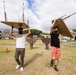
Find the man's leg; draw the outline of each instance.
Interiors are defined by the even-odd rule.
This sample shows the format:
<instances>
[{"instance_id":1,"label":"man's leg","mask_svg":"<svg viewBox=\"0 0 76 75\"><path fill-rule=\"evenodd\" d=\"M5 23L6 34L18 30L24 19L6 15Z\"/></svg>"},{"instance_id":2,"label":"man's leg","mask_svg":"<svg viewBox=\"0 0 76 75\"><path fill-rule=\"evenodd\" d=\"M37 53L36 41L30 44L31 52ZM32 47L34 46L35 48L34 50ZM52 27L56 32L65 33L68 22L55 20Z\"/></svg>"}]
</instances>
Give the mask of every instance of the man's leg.
<instances>
[{"instance_id":1,"label":"man's leg","mask_svg":"<svg viewBox=\"0 0 76 75\"><path fill-rule=\"evenodd\" d=\"M20 53L19 49L16 48L15 55L15 59L18 64L19 65L20 65L19 56Z\"/></svg>"},{"instance_id":2,"label":"man's leg","mask_svg":"<svg viewBox=\"0 0 76 75\"><path fill-rule=\"evenodd\" d=\"M57 64L58 66L59 60L60 59L55 59L55 62L54 67L55 71L58 71Z\"/></svg>"},{"instance_id":3,"label":"man's leg","mask_svg":"<svg viewBox=\"0 0 76 75\"><path fill-rule=\"evenodd\" d=\"M53 47L51 47L51 52L52 58L50 64L51 67L53 67L55 59L55 48Z\"/></svg>"},{"instance_id":4,"label":"man's leg","mask_svg":"<svg viewBox=\"0 0 76 75\"><path fill-rule=\"evenodd\" d=\"M23 71L24 63L24 58L25 52L25 48L23 48L23 50L22 48L20 52L21 64L21 69L19 70Z\"/></svg>"},{"instance_id":5,"label":"man's leg","mask_svg":"<svg viewBox=\"0 0 76 75\"><path fill-rule=\"evenodd\" d=\"M60 52L60 48L58 48L55 55L56 56L55 59L55 64L54 68L57 72L58 70L57 66L59 62L59 58L61 53Z\"/></svg>"},{"instance_id":6,"label":"man's leg","mask_svg":"<svg viewBox=\"0 0 76 75\"><path fill-rule=\"evenodd\" d=\"M25 49L23 48L20 53L21 63L21 67L23 67L24 63L24 61Z\"/></svg>"},{"instance_id":7,"label":"man's leg","mask_svg":"<svg viewBox=\"0 0 76 75\"><path fill-rule=\"evenodd\" d=\"M33 49L33 43L30 43L30 49Z\"/></svg>"},{"instance_id":8,"label":"man's leg","mask_svg":"<svg viewBox=\"0 0 76 75\"><path fill-rule=\"evenodd\" d=\"M56 59L51 59L50 66L53 67L54 61Z\"/></svg>"},{"instance_id":9,"label":"man's leg","mask_svg":"<svg viewBox=\"0 0 76 75\"><path fill-rule=\"evenodd\" d=\"M46 43L45 46L46 44L46 50L49 50L49 44Z\"/></svg>"}]
</instances>

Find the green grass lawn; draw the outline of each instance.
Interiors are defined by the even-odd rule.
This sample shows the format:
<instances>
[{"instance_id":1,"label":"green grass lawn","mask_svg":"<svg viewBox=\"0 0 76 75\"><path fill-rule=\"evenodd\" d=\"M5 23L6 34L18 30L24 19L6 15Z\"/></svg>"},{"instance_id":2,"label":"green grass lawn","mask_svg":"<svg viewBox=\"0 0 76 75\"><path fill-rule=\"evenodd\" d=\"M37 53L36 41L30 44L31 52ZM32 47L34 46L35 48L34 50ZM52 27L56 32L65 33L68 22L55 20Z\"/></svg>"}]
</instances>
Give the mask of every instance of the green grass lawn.
<instances>
[{"instance_id":1,"label":"green grass lawn","mask_svg":"<svg viewBox=\"0 0 76 75\"><path fill-rule=\"evenodd\" d=\"M15 40L0 40L0 44L15 44Z\"/></svg>"},{"instance_id":2,"label":"green grass lawn","mask_svg":"<svg viewBox=\"0 0 76 75\"><path fill-rule=\"evenodd\" d=\"M61 54L60 61L58 66L59 70L59 72L55 72L53 68L51 67L50 67L49 63L50 65L51 54L50 50L46 51L45 49L45 45L43 44L41 40L39 40L35 43L37 44L34 44L34 49L32 50L30 50L29 45L30 44L26 43L26 51L24 61L25 59L24 67L25 65L24 70L23 72L20 72L20 69L16 70L15 68L17 64L14 59L15 47L15 40L0 40L0 75L76 75L76 47L73 47L67 46L71 43L62 43L61 46ZM9 51L7 54L6 50L6 46L7 47Z\"/></svg>"}]
</instances>

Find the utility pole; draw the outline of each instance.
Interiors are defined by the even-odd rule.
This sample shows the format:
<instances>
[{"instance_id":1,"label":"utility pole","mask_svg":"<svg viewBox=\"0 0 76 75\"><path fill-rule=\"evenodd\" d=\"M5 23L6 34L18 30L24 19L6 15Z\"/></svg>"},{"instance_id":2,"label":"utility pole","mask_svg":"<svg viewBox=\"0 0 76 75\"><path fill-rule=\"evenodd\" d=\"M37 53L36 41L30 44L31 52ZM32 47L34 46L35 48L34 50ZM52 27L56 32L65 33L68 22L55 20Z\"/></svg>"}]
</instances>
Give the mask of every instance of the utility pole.
<instances>
[{"instance_id":1,"label":"utility pole","mask_svg":"<svg viewBox=\"0 0 76 75\"><path fill-rule=\"evenodd\" d=\"M4 18L6 22L7 20L7 16L5 10L5 1L3 1L4 11Z\"/></svg>"},{"instance_id":2,"label":"utility pole","mask_svg":"<svg viewBox=\"0 0 76 75\"><path fill-rule=\"evenodd\" d=\"M22 21L25 22L24 17L24 2L23 5L23 12L22 17Z\"/></svg>"},{"instance_id":3,"label":"utility pole","mask_svg":"<svg viewBox=\"0 0 76 75\"><path fill-rule=\"evenodd\" d=\"M29 27L29 11L28 14L27 24Z\"/></svg>"}]
</instances>

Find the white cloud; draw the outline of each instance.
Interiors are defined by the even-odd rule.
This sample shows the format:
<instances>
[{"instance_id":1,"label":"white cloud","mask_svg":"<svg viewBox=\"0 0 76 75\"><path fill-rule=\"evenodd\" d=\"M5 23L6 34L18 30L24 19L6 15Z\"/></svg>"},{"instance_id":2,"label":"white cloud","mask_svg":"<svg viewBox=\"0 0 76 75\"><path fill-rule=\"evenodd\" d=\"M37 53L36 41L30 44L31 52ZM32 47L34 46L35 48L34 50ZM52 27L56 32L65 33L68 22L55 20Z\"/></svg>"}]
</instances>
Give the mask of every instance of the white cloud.
<instances>
[{"instance_id":1,"label":"white cloud","mask_svg":"<svg viewBox=\"0 0 76 75\"><path fill-rule=\"evenodd\" d=\"M29 6L27 0L5 0L6 2L6 8L7 16L9 21L18 21L18 16L19 14L21 18L22 12L22 4L24 1L25 5L25 22L27 22L28 16L27 12L29 11L29 17L30 23L30 27L33 28L39 29L46 32L50 32L49 31L51 24L51 20L54 19L61 17L61 16L66 14L69 15L75 12L76 12L76 0L34 0L34 2L32 8L34 10L29 9L28 6ZM76 28L75 23L76 25L76 23L75 19L76 15L75 15L71 17L65 21L65 22L69 28L69 29L73 29ZM4 20L3 11L3 2L0 0L0 20ZM0 22L0 28L5 28L3 29L7 28L9 29L6 25L6 27L2 24Z\"/></svg>"},{"instance_id":2,"label":"white cloud","mask_svg":"<svg viewBox=\"0 0 76 75\"><path fill-rule=\"evenodd\" d=\"M69 15L75 12L76 12L76 1L74 0L47 0L49 1L45 0L38 0L43 2L36 2L35 6L37 7L36 10L36 12L40 17L42 29L44 29L44 31L49 31L49 26L50 28L51 22L49 22L53 19L61 17L61 16L66 14ZM71 17L65 21L67 24L67 25L69 28L70 29L76 28L75 24L76 24L75 18L76 16L75 14L73 17ZM38 3L39 3L39 4L38 5ZM37 5L39 6L36 6Z\"/></svg>"}]
</instances>

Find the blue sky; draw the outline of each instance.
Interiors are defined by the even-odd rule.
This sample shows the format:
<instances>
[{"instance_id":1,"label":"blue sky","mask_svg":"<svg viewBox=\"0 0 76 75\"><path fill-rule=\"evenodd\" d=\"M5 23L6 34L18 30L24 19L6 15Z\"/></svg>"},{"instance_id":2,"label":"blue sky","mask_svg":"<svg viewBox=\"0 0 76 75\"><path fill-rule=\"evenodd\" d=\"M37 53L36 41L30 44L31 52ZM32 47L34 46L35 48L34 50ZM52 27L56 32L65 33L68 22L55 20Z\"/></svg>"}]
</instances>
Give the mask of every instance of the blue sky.
<instances>
[{"instance_id":1,"label":"blue sky","mask_svg":"<svg viewBox=\"0 0 76 75\"><path fill-rule=\"evenodd\" d=\"M39 20L39 15L34 11L36 11L36 7L34 6L35 0L27 0L28 4L28 7L37 17Z\"/></svg>"},{"instance_id":2,"label":"blue sky","mask_svg":"<svg viewBox=\"0 0 76 75\"><path fill-rule=\"evenodd\" d=\"M32 11L33 8L34 0L27 0L28 4L28 9L29 7Z\"/></svg>"}]
</instances>

